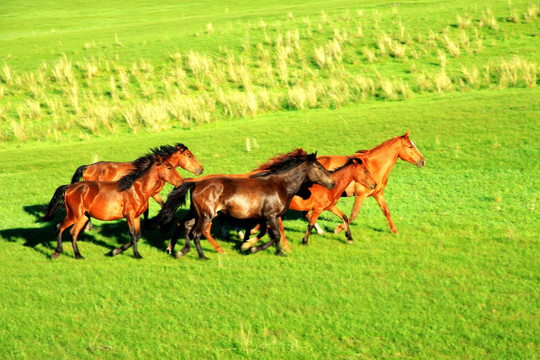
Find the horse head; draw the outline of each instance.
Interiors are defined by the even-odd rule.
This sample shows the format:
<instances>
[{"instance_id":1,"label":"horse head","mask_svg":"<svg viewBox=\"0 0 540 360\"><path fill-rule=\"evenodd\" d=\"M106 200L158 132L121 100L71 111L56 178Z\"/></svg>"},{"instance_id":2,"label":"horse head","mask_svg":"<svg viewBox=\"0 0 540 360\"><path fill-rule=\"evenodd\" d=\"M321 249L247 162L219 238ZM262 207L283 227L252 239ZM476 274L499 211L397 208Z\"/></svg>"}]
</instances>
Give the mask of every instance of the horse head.
<instances>
[{"instance_id":1,"label":"horse head","mask_svg":"<svg viewBox=\"0 0 540 360\"><path fill-rule=\"evenodd\" d=\"M425 165L425 159L419 151L416 146L409 137L410 133L408 130L401 138L401 147L398 156L403 160L416 165L420 168Z\"/></svg>"},{"instance_id":2,"label":"horse head","mask_svg":"<svg viewBox=\"0 0 540 360\"><path fill-rule=\"evenodd\" d=\"M176 151L170 155L169 160L174 167L178 167L179 166L188 171L198 176L203 173L203 167L189 149L184 144L178 143L175 147Z\"/></svg>"},{"instance_id":3,"label":"horse head","mask_svg":"<svg viewBox=\"0 0 540 360\"><path fill-rule=\"evenodd\" d=\"M159 155L157 155L156 167L157 175L159 179L167 182L174 186L176 188L180 186L185 181L169 160L165 160Z\"/></svg>"},{"instance_id":4,"label":"horse head","mask_svg":"<svg viewBox=\"0 0 540 360\"><path fill-rule=\"evenodd\" d=\"M308 168L307 177L312 183L316 183L321 185L329 189L331 189L335 186L336 182L332 176L317 160L317 156L315 151L315 153L308 155L307 162Z\"/></svg>"},{"instance_id":5,"label":"horse head","mask_svg":"<svg viewBox=\"0 0 540 360\"><path fill-rule=\"evenodd\" d=\"M353 179L356 182L372 190L376 188L377 184L376 180L374 179L372 175L367 168L363 163L362 159L353 157L350 158L352 162L356 167L355 173Z\"/></svg>"}]
</instances>

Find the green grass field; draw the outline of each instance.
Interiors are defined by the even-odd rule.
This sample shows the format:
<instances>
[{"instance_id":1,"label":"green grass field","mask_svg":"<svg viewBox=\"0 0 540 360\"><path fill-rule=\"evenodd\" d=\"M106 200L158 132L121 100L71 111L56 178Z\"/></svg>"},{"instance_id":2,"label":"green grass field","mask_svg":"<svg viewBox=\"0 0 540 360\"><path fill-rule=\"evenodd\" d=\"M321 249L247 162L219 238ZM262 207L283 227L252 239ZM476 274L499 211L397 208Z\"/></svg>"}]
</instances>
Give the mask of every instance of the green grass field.
<instances>
[{"instance_id":1,"label":"green grass field","mask_svg":"<svg viewBox=\"0 0 540 360\"><path fill-rule=\"evenodd\" d=\"M538 216L540 91L537 76L540 32L537 5L524 1L501 2L429 1L396 3L335 1L274 3L229 1L115 5L68 2L1 3L0 8L0 44L4 56L0 73L0 359L287 358L536 359L540 353ZM195 250L181 260L164 253L170 235L145 229L139 250L145 259L135 260L130 250L114 259L106 254L129 239L126 222L95 222L101 229L80 235L79 247L86 260L75 261L67 233L64 237L65 254L51 262L55 241L54 224L38 221L57 186L68 183L78 166L100 160L131 161L156 146L183 142L205 167L205 174L247 172L274 155L299 147L322 154L350 154L408 131L427 162L422 170L398 159L384 194L400 235L391 234L376 201L368 199L351 228L355 243L348 244L343 234L332 234L339 219L326 212L319 218L326 235L311 234L309 247L300 245L307 223L301 214L289 214L284 224L293 249L286 258L275 257L272 250L250 255L243 254L233 231L228 242L213 232L226 254L218 255L206 240L201 244L210 261L198 261ZM339 208L350 214L352 199L340 199ZM151 214L160 207L152 201Z\"/></svg>"}]
</instances>

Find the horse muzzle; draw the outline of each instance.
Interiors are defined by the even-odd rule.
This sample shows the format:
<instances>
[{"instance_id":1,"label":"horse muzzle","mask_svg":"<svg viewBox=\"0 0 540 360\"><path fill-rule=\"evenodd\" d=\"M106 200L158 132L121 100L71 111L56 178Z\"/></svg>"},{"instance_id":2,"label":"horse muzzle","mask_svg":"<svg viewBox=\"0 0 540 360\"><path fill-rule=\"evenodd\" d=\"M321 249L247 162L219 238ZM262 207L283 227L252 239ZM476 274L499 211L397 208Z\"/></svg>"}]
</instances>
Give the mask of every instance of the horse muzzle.
<instances>
[{"instance_id":1,"label":"horse muzzle","mask_svg":"<svg viewBox=\"0 0 540 360\"><path fill-rule=\"evenodd\" d=\"M203 174L204 170L203 167L200 168L195 171L195 173L198 177L199 176L202 174Z\"/></svg>"},{"instance_id":2,"label":"horse muzzle","mask_svg":"<svg viewBox=\"0 0 540 360\"><path fill-rule=\"evenodd\" d=\"M425 160L426 159L422 158L418 160L416 164L418 166L416 167L422 168L425 164Z\"/></svg>"},{"instance_id":3,"label":"horse muzzle","mask_svg":"<svg viewBox=\"0 0 540 360\"><path fill-rule=\"evenodd\" d=\"M337 181L333 180L329 182L324 185L327 189L333 189L335 187L336 183L336 182Z\"/></svg>"}]
</instances>

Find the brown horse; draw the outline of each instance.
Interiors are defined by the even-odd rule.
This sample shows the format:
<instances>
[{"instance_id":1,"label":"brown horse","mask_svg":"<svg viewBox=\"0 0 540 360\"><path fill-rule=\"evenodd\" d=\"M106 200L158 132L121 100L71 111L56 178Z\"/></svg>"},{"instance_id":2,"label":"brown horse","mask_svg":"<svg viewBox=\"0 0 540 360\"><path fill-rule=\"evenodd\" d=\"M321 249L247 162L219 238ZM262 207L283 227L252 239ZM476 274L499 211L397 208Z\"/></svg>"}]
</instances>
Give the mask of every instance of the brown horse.
<instances>
[{"instance_id":1,"label":"brown horse","mask_svg":"<svg viewBox=\"0 0 540 360\"><path fill-rule=\"evenodd\" d=\"M297 148L289 153L277 155L255 169L248 173L240 174L213 174L204 176L197 178L186 178L185 181L196 182L219 177L236 178L247 178L255 174L270 170L272 167L288 158L293 158L305 156L308 156L307 152L301 148ZM224 251L211 235L211 229L212 223L210 223L204 231L203 234L205 238L209 241L218 253L224 253ZM173 254L175 245L180 234L183 228L179 223L177 226L167 249L168 254ZM302 187L302 190L308 194L301 194L306 198L310 195L306 187ZM249 239L250 232L247 229L245 233ZM284 247L285 250L290 250L287 243ZM259 234L259 238L265 234L263 233ZM265 226L263 230L267 230ZM248 222L247 226L250 227Z\"/></svg>"},{"instance_id":2,"label":"brown horse","mask_svg":"<svg viewBox=\"0 0 540 360\"><path fill-rule=\"evenodd\" d=\"M137 242L141 236L140 229L140 216L148 207L148 201L151 195L162 190L166 181L176 187L182 183L183 179L170 162L162 160L171 154L156 148L151 153L133 161L134 169L117 182L105 181L81 181L74 184L60 186L55 192L49 204L47 214L43 217L45 221L52 220L57 209L64 203L67 213L65 219L57 225L57 248L51 259L57 258L63 250L62 245L62 234L65 229L73 225L71 231L73 251L77 259L83 258L78 250L77 239L79 233L91 217L107 221L126 218L132 241L113 251L114 256L132 246L135 258L141 258L137 248Z\"/></svg>"},{"instance_id":3,"label":"brown horse","mask_svg":"<svg viewBox=\"0 0 540 360\"><path fill-rule=\"evenodd\" d=\"M289 206L289 210L304 211L309 211L310 215L308 218L309 223L303 239L303 244L307 245L310 234L318 218L323 211L328 210L340 218L346 226L346 237L351 244L353 240L347 221L347 217L343 213L336 205L346 187L353 181L357 182L370 189L375 189L377 184L367 169L363 164L361 159L353 158L349 158L347 162L340 167L331 172L332 176L336 183L334 188L328 189L317 184L315 184L309 188L311 195L306 199L298 196L294 196ZM285 249L291 249L285 235L282 219L279 219L282 244ZM244 242L241 249L246 250L258 241L259 236Z\"/></svg>"},{"instance_id":4,"label":"brown horse","mask_svg":"<svg viewBox=\"0 0 540 360\"><path fill-rule=\"evenodd\" d=\"M282 161L272 165L269 169L246 178L217 177L196 182L186 182L170 194L164 207L157 217L158 221L162 226L166 227L173 222L178 207L184 204L188 191L191 190L191 203L189 212L183 223L186 230L186 243L184 247L176 256L182 256L189 252L192 237L200 259L207 259L203 252L199 241L203 232L214 218L221 213L237 219L253 220L257 223L263 221L269 224L271 240L257 247L252 248L252 252L263 250L272 245L276 246L276 255L284 255L279 244L279 225L278 220L286 211L292 198L306 181L320 184L329 188L334 187L335 182L330 174L316 159L316 153L305 156L286 157Z\"/></svg>"},{"instance_id":5,"label":"brown horse","mask_svg":"<svg viewBox=\"0 0 540 360\"><path fill-rule=\"evenodd\" d=\"M118 162L102 161L87 165L82 165L77 169L72 178L71 184L78 182L82 176L83 180L88 181L117 181L135 168L134 162ZM180 167L198 176L203 173L203 167L187 147L184 144L178 143L174 146L167 145L154 149L156 151L169 154L164 160L169 162L175 168ZM150 196L162 207L164 203L159 192ZM148 216L145 213L145 218Z\"/></svg>"},{"instance_id":6,"label":"brown horse","mask_svg":"<svg viewBox=\"0 0 540 360\"><path fill-rule=\"evenodd\" d=\"M376 181L377 185L375 189L369 189L365 187L357 182L353 182L346 188L343 196L355 196L355 200L352 212L347 224L350 224L357 216L362 204L367 197L373 196L379 205L387 219L390 229L394 233L398 232L391 218L383 193L388 181L388 177L398 158L418 166L420 168L425 165L425 159L419 151L414 143L410 140L409 131L402 136L395 137L386 141L370 150L363 150L356 152L353 156L361 159ZM343 165L347 160L348 156L320 156L318 159L322 165L329 169L335 168ZM347 228L343 223L335 228L335 234Z\"/></svg>"}]
</instances>

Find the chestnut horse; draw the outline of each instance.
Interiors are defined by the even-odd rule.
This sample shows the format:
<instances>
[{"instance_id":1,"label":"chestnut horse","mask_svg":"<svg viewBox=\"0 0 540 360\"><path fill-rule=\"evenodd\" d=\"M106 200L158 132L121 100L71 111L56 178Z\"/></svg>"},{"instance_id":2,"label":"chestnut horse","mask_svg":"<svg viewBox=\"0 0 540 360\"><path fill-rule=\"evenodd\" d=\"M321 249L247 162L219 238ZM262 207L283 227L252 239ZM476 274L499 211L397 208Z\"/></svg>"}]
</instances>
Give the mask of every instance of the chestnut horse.
<instances>
[{"instance_id":1,"label":"chestnut horse","mask_svg":"<svg viewBox=\"0 0 540 360\"><path fill-rule=\"evenodd\" d=\"M86 181L117 181L135 168L134 162L120 162L102 161L87 165L82 165L76 170L72 178L71 184L79 181L81 177ZM178 143L174 146L166 145L153 150L170 154L165 160L169 162L175 168L180 167L196 175L201 175L203 172L203 167L187 147L183 143ZM152 194L151 196L162 208L164 203L159 192ZM145 221L148 217L147 210L144 214Z\"/></svg>"},{"instance_id":2,"label":"chestnut horse","mask_svg":"<svg viewBox=\"0 0 540 360\"><path fill-rule=\"evenodd\" d=\"M418 166L420 168L425 165L425 159L411 140L409 136L411 132L407 131L403 136L398 136L388 140L370 150L360 150L351 156L361 159L376 181L377 185L375 189L369 189L356 182L351 183L345 190L343 196L355 196L355 200L352 212L348 222L349 225L357 216L362 204L367 197L372 196L374 197L386 217L392 232L397 233L398 231L391 218L383 193L388 181L388 177L398 158ZM343 165L347 160L348 156L320 156L318 159L322 165L329 169L335 168ZM335 234L347 228L344 224L341 224L335 228Z\"/></svg>"},{"instance_id":3,"label":"chestnut horse","mask_svg":"<svg viewBox=\"0 0 540 360\"><path fill-rule=\"evenodd\" d=\"M304 199L298 196L294 196L289 206L289 210L306 211L310 212L308 227L303 239L303 244L307 245L310 234L318 218L323 211L328 210L340 218L346 226L346 237L351 244L353 240L351 233L347 223L348 219L336 205L346 187L353 181L357 182L370 189L375 189L377 184L367 169L363 164L361 159L355 158L349 158L347 162L340 167L331 171L332 176L336 183L334 188L328 189L317 184L315 184L309 188L311 195L308 199ZM291 249L285 235L282 219L279 219L282 244L285 249ZM244 242L241 249L246 250L258 241L259 236Z\"/></svg>"},{"instance_id":4,"label":"chestnut horse","mask_svg":"<svg viewBox=\"0 0 540 360\"><path fill-rule=\"evenodd\" d=\"M248 173L240 174L213 174L204 176L197 178L186 178L185 181L198 182L204 180L218 177L237 178L246 178L258 173L268 170L285 159L288 158L293 158L301 156L309 156L302 148L297 148L294 150L285 154L280 154ZM205 237L212 245L218 253L224 253L224 251L211 235L211 229L212 223L210 223L203 233ZM184 229L179 223L177 226L167 249L168 254L173 254L175 245L180 234ZM303 186L299 192L301 197L306 198L310 197L310 193L307 186ZM248 240L252 223L250 222L242 224L247 226L248 228L245 233L247 236L246 241ZM264 233L259 234L259 238L263 236L266 232L266 227L264 227ZM284 249L286 250L290 250L287 243Z\"/></svg>"},{"instance_id":5,"label":"chestnut horse","mask_svg":"<svg viewBox=\"0 0 540 360\"><path fill-rule=\"evenodd\" d=\"M132 241L113 251L114 256L132 246L135 258L142 258L137 248L137 242L141 236L140 229L140 216L148 207L148 201L151 195L161 190L166 182L178 187L184 180L170 162L163 160L171 154L159 149L153 149L151 154L146 155L133 162L134 169L117 182L107 181L83 181L61 186L56 190L48 206L47 214L43 217L44 221L52 220L57 209L64 203L67 213L65 219L57 225L57 248L51 259L57 258L63 250L62 243L62 234L65 229L73 225L71 232L74 254L77 259L83 258L78 250L77 239L79 233L91 217L107 221L126 218Z\"/></svg>"},{"instance_id":6,"label":"chestnut horse","mask_svg":"<svg viewBox=\"0 0 540 360\"><path fill-rule=\"evenodd\" d=\"M186 182L170 194L165 205L157 217L158 221L162 226L166 227L173 222L178 207L184 204L187 193L191 189L191 203L189 212L183 222L186 236L186 245L176 256L183 256L189 252L192 237L200 259L207 259L203 252L199 241L203 232L219 212L237 219L254 220L257 224L263 221L270 225L270 241L252 249L255 252L266 249L273 244L276 248L276 255L284 256L279 243L280 236L278 219L284 214L288 207L292 198L306 181L320 184L329 188L334 187L335 181L330 174L316 159L316 154L311 154L306 156L300 155L293 157L286 157L281 161L272 165L268 170L243 178L217 177L195 182Z\"/></svg>"}]
</instances>

